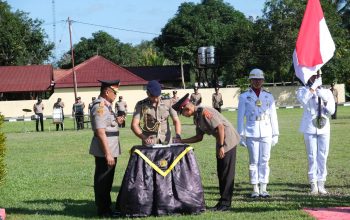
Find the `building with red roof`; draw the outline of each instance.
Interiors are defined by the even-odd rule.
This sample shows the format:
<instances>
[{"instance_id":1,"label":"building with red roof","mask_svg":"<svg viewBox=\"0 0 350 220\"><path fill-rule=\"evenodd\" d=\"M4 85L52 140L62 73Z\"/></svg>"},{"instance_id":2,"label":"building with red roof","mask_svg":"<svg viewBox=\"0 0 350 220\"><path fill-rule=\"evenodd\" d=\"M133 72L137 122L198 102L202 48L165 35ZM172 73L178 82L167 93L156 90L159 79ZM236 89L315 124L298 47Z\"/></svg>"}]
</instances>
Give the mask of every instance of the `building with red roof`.
<instances>
[{"instance_id":1,"label":"building with red roof","mask_svg":"<svg viewBox=\"0 0 350 220\"><path fill-rule=\"evenodd\" d=\"M39 96L44 98L51 95L53 90L53 67L50 65L32 65L28 66L0 66L0 100L23 100L34 99Z\"/></svg>"},{"instance_id":2,"label":"building with red roof","mask_svg":"<svg viewBox=\"0 0 350 220\"><path fill-rule=\"evenodd\" d=\"M77 88L97 87L101 86L98 80L114 80L119 79L121 83L121 86L129 86L144 85L148 82L126 69L121 67L114 63L108 60L101 56L96 55L89 59L78 65L74 68L76 75ZM71 69L69 70L59 70L54 72L55 78L55 89L64 88L74 88L73 77L73 70Z\"/></svg>"}]
</instances>

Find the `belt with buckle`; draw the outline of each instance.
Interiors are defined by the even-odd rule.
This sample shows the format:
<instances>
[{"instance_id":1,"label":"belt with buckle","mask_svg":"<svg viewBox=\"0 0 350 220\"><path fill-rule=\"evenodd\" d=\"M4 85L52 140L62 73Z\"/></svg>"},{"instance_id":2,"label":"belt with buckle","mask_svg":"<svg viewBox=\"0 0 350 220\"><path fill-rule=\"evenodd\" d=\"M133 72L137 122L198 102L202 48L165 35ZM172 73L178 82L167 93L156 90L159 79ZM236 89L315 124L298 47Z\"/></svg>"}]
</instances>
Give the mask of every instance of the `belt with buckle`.
<instances>
[{"instance_id":1,"label":"belt with buckle","mask_svg":"<svg viewBox=\"0 0 350 220\"><path fill-rule=\"evenodd\" d=\"M105 132L105 133L107 137L119 136L119 131L115 131L117 132ZM94 136L97 136L95 132Z\"/></svg>"},{"instance_id":2,"label":"belt with buckle","mask_svg":"<svg viewBox=\"0 0 350 220\"><path fill-rule=\"evenodd\" d=\"M256 120L255 118L256 121L268 120L269 118L269 116L267 115L262 115L260 116L256 116Z\"/></svg>"}]
</instances>

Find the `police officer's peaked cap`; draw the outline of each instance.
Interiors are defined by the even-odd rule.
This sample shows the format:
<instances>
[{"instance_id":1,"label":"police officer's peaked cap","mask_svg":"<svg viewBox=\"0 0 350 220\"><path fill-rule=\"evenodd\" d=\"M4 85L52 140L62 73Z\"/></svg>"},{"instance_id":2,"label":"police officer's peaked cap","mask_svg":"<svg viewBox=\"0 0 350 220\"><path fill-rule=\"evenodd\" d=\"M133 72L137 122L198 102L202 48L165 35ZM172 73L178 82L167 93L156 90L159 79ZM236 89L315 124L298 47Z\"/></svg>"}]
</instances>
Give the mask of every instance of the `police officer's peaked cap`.
<instances>
[{"instance_id":1,"label":"police officer's peaked cap","mask_svg":"<svg viewBox=\"0 0 350 220\"><path fill-rule=\"evenodd\" d=\"M157 97L160 96L161 92L161 86L158 81L154 80L150 81L149 81L147 85L147 90L151 96Z\"/></svg>"},{"instance_id":2,"label":"police officer's peaked cap","mask_svg":"<svg viewBox=\"0 0 350 220\"><path fill-rule=\"evenodd\" d=\"M178 100L180 101L176 102L173 106L172 104L172 108L176 111L180 111L181 112L184 107L190 102L190 99L187 97L189 97L189 93L188 92L185 96Z\"/></svg>"},{"instance_id":3,"label":"police officer's peaked cap","mask_svg":"<svg viewBox=\"0 0 350 220\"><path fill-rule=\"evenodd\" d=\"M120 81L121 80L97 80L101 83L101 87L117 87L115 88L119 87Z\"/></svg>"}]
</instances>

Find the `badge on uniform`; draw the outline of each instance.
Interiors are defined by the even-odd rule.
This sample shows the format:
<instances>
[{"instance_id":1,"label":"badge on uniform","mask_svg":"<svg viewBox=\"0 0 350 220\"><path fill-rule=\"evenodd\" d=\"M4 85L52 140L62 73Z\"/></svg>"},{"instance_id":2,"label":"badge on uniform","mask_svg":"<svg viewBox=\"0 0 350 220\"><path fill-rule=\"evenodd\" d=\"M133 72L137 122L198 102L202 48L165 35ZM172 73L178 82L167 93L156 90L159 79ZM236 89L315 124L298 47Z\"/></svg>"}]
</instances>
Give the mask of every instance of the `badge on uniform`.
<instances>
[{"instance_id":1,"label":"badge on uniform","mask_svg":"<svg viewBox=\"0 0 350 220\"><path fill-rule=\"evenodd\" d=\"M262 103L260 99L259 99L255 102L256 106L261 107L262 105Z\"/></svg>"},{"instance_id":2,"label":"badge on uniform","mask_svg":"<svg viewBox=\"0 0 350 220\"><path fill-rule=\"evenodd\" d=\"M99 106L96 111L98 115L101 115L99 116L103 115L104 111L104 107L103 106Z\"/></svg>"},{"instance_id":3,"label":"badge on uniform","mask_svg":"<svg viewBox=\"0 0 350 220\"><path fill-rule=\"evenodd\" d=\"M204 109L203 114L205 117L206 118L209 120L212 118L212 113L207 110L205 110Z\"/></svg>"}]
</instances>

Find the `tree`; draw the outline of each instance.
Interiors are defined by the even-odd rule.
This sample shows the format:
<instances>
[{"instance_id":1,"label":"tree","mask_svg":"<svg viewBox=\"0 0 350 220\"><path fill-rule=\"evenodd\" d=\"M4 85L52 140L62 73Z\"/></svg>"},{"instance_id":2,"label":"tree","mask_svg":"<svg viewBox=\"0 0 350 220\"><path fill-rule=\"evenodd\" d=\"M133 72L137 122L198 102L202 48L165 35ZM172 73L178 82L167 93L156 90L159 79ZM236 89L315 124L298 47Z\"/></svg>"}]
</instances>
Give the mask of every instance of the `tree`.
<instances>
[{"instance_id":1,"label":"tree","mask_svg":"<svg viewBox=\"0 0 350 220\"><path fill-rule=\"evenodd\" d=\"M160 36L155 39L156 44L161 50L167 58L175 62L179 62L181 56L178 52L184 49L189 52L182 54L183 61L196 66L198 48L202 46L213 46L216 48L219 65L224 69L224 66L232 64L233 57L245 57L240 53L246 53L246 50L240 51L238 45L244 46L245 39L249 36L252 23L241 12L237 11L231 6L221 0L203 0L200 4L188 3L184 3L180 5L176 14L164 27ZM238 69L245 67L245 61L241 61L244 63ZM227 74L231 76L235 73L229 72Z\"/></svg>"},{"instance_id":2,"label":"tree","mask_svg":"<svg viewBox=\"0 0 350 220\"><path fill-rule=\"evenodd\" d=\"M122 43L117 39L107 33L103 31L99 31L92 34L92 38L81 38L79 42L73 46L74 50L74 56L76 65L81 63L95 55L100 55L106 58L119 65L132 66L137 65L137 59L134 58L137 57L137 50L130 44L126 44ZM63 55L58 63L61 68L72 68L71 60L66 58L72 53L69 51Z\"/></svg>"},{"instance_id":3,"label":"tree","mask_svg":"<svg viewBox=\"0 0 350 220\"><path fill-rule=\"evenodd\" d=\"M11 12L11 8L6 2L0 1L0 65L18 65L41 64L49 59L52 54L52 49L54 48L54 44L46 41L47 36L41 26L43 22L37 19L33 19L29 18L27 13L21 11Z\"/></svg>"},{"instance_id":4,"label":"tree","mask_svg":"<svg viewBox=\"0 0 350 220\"><path fill-rule=\"evenodd\" d=\"M172 62L165 58L164 54L159 51L155 46L154 41L144 41L140 44L136 46L136 50L138 51L138 65L141 66L161 66L169 64L172 64Z\"/></svg>"}]
</instances>

